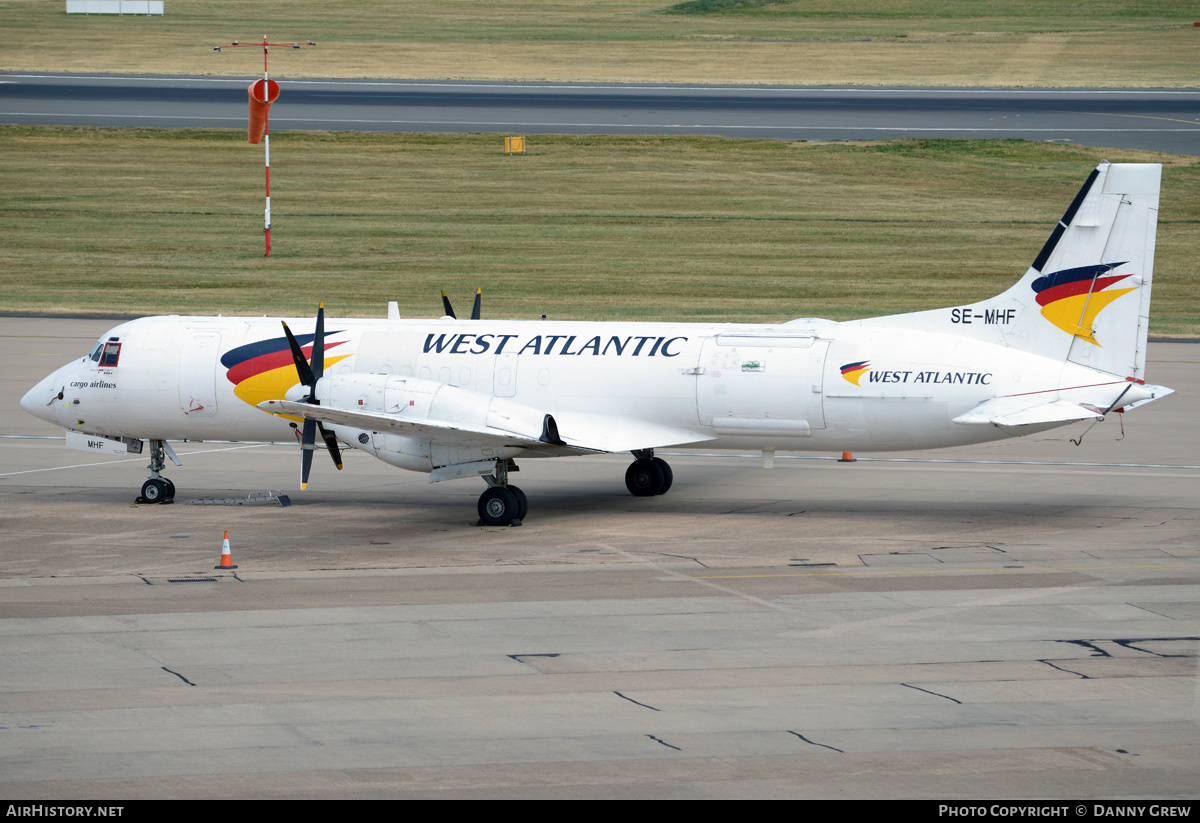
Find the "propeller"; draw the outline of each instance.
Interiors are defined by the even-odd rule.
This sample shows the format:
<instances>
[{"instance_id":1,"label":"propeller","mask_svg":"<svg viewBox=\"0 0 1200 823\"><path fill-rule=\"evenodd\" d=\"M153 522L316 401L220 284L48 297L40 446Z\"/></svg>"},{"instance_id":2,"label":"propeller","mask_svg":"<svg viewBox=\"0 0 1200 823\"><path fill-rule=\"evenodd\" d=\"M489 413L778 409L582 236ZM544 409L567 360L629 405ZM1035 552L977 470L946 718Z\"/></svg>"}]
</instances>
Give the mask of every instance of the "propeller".
<instances>
[{"instance_id":1,"label":"propeller","mask_svg":"<svg viewBox=\"0 0 1200 823\"><path fill-rule=\"evenodd\" d=\"M481 288L477 288L470 319L475 320L479 320L481 315L481 298L482 292ZM441 293L445 315L457 319L449 299L444 289Z\"/></svg>"},{"instance_id":2,"label":"propeller","mask_svg":"<svg viewBox=\"0 0 1200 823\"><path fill-rule=\"evenodd\" d=\"M311 364L305 357L302 349L286 322L282 322L300 381L308 390L307 396L301 401L313 405L320 405L316 396L316 385L323 375L324 365L324 307L322 301L319 305L316 321L316 326L312 349ZM320 421L305 417L302 430L302 490L306 489L310 472L316 432L319 431L337 469L341 470L343 466L336 438L332 433L326 430Z\"/></svg>"}]
</instances>

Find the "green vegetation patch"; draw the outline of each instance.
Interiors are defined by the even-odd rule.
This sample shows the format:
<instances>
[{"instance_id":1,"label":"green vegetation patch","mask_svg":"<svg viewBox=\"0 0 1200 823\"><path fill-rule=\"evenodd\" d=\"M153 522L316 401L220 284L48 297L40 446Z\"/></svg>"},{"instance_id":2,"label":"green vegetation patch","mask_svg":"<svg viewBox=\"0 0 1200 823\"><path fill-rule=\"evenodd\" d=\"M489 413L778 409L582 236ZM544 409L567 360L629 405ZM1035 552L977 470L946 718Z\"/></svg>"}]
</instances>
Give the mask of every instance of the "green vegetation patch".
<instances>
[{"instance_id":1,"label":"green vegetation patch","mask_svg":"<svg viewBox=\"0 0 1200 823\"><path fill-rule=\"evenodd\" d=\"M263 257L263 152L238 131L0 127L0 304L9 311L309 315L321 299L337 316L383 316L388 300L397 300L404 316L437 316L443 287L463 309L481 286L488 317L766 322L816 315L838 320L968 303L1000 293L1023 274L1090 170L1100 160L1165 163L1151 327L1153 334L1200 335L1200 285L1193 251L1200 243L1200 158L1016 141L907 141L826 145L703 137L530 136L528 156L506 156L500 135L376 134L278 131L272 134L272 257Z\"/></svg>"},{"instance_id":2,"label":"green vegetation patch","mask_svg":"<svg viewBox=\"0 0 1200 823\"><path fill-rule=\"evenodd\" d=\"M456 0L357 0L348 3L325 0L169 0L164 17L66 14L62 0L0 0L6 38L0 70L188 75L248 75L261 69L261 55L251 49L213 51L237 38L246 44L268 32L272 41L315 40L316 48L273 50L271 72L281 77L378 77L637 82L908 85L1192 87L1195 83L1197 37L1188 4L1158 0L1123 2L1116 0L854 0L696 0L669 6L671 0Z\"/></svg>"},{"instance_id":3,"label":"green vegetation patch","mask_svg":"<svg viewBox=\"0 0 1200 823\"><path fill-rule=\"evenodd\" d=\"M908 20L934 30L945 27L951 21L1015 21L1017 25L1028 26L1039 21L1072 21L1085 29L1102 22L1120 21L1134 22L1182 20L1180 3L1170 0L1148 0L1132 3L1122 0L1061 0L1049 3L1044 0L857 0L849 3L844 0L691 0L664 8L663 13L682 14L724 14L753 13L767 9L775 17L841 20L848 27L857 20L870 19Z\"/></svg>"},{"instance_id":4,"label":"green vegetation patch","mask_svg":"<svg viewBox=\"0 0 1200 823\"><path fill-rule=\"evenodd\" d=\"M791 0L688 0L690 1L676 4L661 10L664 14L717 14L750 9L759 9L766 6L775 5L791 4Z\"/></svg>"}]
</instances>

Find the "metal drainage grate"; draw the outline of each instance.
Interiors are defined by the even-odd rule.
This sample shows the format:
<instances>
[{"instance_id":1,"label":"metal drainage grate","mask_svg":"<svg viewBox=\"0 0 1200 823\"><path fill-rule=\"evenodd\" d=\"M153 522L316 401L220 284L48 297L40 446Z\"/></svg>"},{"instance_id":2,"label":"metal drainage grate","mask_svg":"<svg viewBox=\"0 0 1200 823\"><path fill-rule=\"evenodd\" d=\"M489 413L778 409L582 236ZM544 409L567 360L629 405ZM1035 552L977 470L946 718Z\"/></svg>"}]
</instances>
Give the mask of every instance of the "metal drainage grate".
<instances>
[{"instance_id":1,"label":"metal drainage grate","mask_svg":"<svg viewBox=\"0 0 1200 823\"><path fill-rule=\"evenodd\" d=\"M276 503L282 507L288 507L292 505L289 497L278 490L269 490L249 493L245 498L201 498L189 500L187 504L196 505L227 505L225 506L264 504Z\"/></svg>"}]
</instances>

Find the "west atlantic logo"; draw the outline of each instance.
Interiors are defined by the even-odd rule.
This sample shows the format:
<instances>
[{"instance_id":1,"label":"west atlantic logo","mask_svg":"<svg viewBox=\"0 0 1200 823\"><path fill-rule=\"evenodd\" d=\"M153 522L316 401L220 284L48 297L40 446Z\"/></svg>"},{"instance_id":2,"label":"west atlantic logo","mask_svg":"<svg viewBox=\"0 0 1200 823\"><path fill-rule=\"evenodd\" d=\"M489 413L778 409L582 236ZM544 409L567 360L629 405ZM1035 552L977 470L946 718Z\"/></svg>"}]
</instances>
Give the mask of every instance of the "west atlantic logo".
<instances>
[{"instance_id":1,"label":"west atlantic logo","mask_svg":"<svg viewBox=\"0 0 1200 823\"><path fill-rule=\"evenodd\" d=\"M859 386L862 375L871 370L869 361L858 361L841 366L840 371L843 378L854 385Z\"/></svg>"},{"instance_id":2,"label":"west atlantic logo","mask_svg":"<svg viewBox=\"0 0 1200 823\"><path fill-rule=\"evenodd\" d=\"M252 406L267 400L282 399L290 388L298 384L299 380L286 336L247 344L230 350L221 357L221 364L227 368L227 379L234 384L235 395ZM328 338L340 332L326 332L325 353L325 369L346 358L351 354L330 357L328 352L347 341L330 342ZM296 335L306 360L311 358L314 334Z\"/></svg>"},{"instance_id":3,"label":"west atlantic logo","mask_svg":"<svg viewBox=\"0 0 1200 823\"><path fill-rule=\"evenodd\" d=\"M1031 284L1043 316L1061 330L1095 345L1100 345L1093 335L1093 324L1098 314L1112 302L1123 295L1135 290L1137 286L1113 289L1107 288L1133 274L1108 275L1107 273L1125 264L1121 263L1093 265L1063 270L1040 277Z\"/></svg>"}]
</instances>

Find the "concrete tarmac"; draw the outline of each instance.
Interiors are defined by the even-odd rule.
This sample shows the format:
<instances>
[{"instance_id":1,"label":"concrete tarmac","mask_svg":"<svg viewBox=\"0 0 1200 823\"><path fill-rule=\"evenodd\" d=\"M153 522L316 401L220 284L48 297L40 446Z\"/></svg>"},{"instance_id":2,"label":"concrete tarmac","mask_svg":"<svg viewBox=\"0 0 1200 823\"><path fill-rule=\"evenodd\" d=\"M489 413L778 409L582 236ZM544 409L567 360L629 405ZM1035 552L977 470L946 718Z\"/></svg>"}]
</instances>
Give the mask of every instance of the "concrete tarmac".
<instances>
[{"instance_id":1,"label":"concrete tarmac","mask_svg":"<svg viewBox=\"0 0 1200 823\"><path fill-rule=\"evenodd\" d=\"M764 471L759 460L732 456L670 456L676 482L667 496L636 500L623 487L628 456L522 461L518 481L532 502L523 528L475 528L478 482L434 484L351 451L341 474L318 455L308 492L298 492L299 454L295 447L178 443L184 467L168 471L180 490L173 506L134 506L148 459L105 457L67 450L59 431L22 413L16 402L35 380L88 349L115 321L0 318L5 384L13 386L0 419L0 795L36 799L198 797L799 798L1195 798L1200 792L1200 437L1200 345L1151 343L1149 377L1179 393L1093 427L1076 447L1082 424L1016 441L916 455L863 455L852 465L801 454ZM295 505L194 505L191 499L239 497L268 488L289 494ZM237 571L214 571L228 529Z\"/></svg>"}]
</instances>

